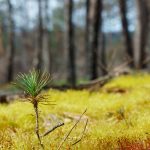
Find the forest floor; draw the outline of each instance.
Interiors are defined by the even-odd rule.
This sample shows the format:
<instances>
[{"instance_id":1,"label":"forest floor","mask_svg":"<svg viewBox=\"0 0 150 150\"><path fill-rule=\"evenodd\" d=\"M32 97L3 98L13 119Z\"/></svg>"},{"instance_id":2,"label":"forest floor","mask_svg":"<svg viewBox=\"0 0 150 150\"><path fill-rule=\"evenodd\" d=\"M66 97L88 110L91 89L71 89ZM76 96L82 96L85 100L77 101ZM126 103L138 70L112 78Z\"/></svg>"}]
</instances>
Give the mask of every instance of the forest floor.
<instances>
[{"instance_id":1,"label":"forest floor","mask_svg":"<svg viewBox=\"0 0 150 150\"><path fill-rule=\"evenodd\" d=\"M74 90L60 91L51 89L43 92L49 96L49 100L57 105L40 105L39 109L40 111L40 132L42 133L46 130L51 128L60 122L64 122L66 124L45 137L41 138L46 150L57 149L62 140L87 107L87 111L71 134L63 145L62 149L68 149L95 150L99 149L102 150L106 149L114 150L118 149L123 150L139 150L150 149L150 75L146 74L137 74L135 75L129 75L117 77L105 85L104 87L93 92L85 90L80 91ZM21 100L17 100L9 104L0 104L0 150L28 150L32 149L36 150L40 149L37 138L34 132L34 123L35 125L34 111L31 104L27 102L21 102ZM83 139L75 145L71 145L79 139L83 134ZM86 128L85 132L83 132L85 126ZM88 118L87 126L85 125Z\"/></svg>"}]
</instances>

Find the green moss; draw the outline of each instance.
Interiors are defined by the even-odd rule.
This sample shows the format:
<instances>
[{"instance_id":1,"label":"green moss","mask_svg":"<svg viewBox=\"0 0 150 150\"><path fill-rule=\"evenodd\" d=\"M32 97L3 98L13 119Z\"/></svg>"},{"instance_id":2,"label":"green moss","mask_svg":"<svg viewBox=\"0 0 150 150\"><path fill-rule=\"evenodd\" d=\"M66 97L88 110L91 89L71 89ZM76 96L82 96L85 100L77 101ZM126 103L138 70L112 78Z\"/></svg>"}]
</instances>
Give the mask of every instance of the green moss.
<instances>
[{"instance_id":1,"label":"green moss","mask_svg":"<svg viewBox=\"0 0 150 150\"><path fill-rule=\"evenodd\" d=\"M85 90L79 91L71 90L65 91L49 90L46 92L49 96L49 100L53 100L56 105L40 106L41 125L42 127L41 131L45 130L45 121L51 114L55 114L58 118L64 120L64 113L68 113L72 114L76 116L80 114L87 108L86 116L90 119L87 127L87 131L83 140L72 148L75 149L113 149L117 147L119 140L123 141L125 140L130 141L134 141L138 140L143 141L150 138L150 79L150 75L146 74L139 74L132 76L122 76L115 79L110 82L97 92L90 92ZM39 149L38 142L34 133L33 134L34 123L34 119L32 105L28 103L24 102L19 102L17 101L9 105L0 105L0 149L12 149L19 150L26 149L24 150L35 149ZM66 125L58 129L43 139L43 142L47 150L51 145L51 149L56 149L62 138L73 125L74 121L70 120L64 124ZM81 122L71 135L68 141L64 145L65 149L79 137L83 129L84 125L84 121ZM122 118L119 112L122 108L125 118Z\"/></svg>"}]
</instances>

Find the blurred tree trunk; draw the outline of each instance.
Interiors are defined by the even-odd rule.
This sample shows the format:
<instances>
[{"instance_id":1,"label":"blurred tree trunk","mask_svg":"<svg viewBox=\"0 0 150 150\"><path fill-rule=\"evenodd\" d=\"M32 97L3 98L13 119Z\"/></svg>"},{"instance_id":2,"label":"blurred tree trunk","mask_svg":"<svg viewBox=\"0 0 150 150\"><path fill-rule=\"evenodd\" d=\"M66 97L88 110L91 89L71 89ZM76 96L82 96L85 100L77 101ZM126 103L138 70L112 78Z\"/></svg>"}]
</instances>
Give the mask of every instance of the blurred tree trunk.
<instances>
[{"instance_id":1,"label":"blurred tree trunk","mask_svg":"<svg viewBox=\"0 0 150 150\"><path fill-rule=\"evenodd\" d=\"M3 41L2 34L2 24L0 22L0 55L1 57L4 53Z\"/></svg>"},{"instance_id":2,"label":"blurred tree trunk","mask_svg":"<svg viewBox=\"0 0 150 150\"><path fill-rule=\"evenodd\" d=\"M149 29L149 11L148 4L149 0L136 0L137 12L137 22L135 36L134 51L134 55L135 67L138 69L147 67L146 66L144 63L144 62L146 58L146 47Z\"/></svg>"},{"instance_id":3,"label":"blurred tree trunk","mask_svg":"<svg viewBox=\"0 0 150 150\"><path fill-rule=\"evenodd\" d=\"M44 3L45 1L44 10L45 10L44 13L44 24L43 39L43 66L45 70L46 68L46 70L51 72L51 61L50 46L50 42L49 40L50 36L48 28L49 24L49 20L50 20L48 12L49 10L49 0L45 0Z\"/></svg>"},{"instance_id":4,"label":"blurred tree trunk","mask_svg":"<svg viewBox=\"0 0 150 150\"><path fill-rule=\"evenodd\" d=\"M73 16L73 0L65 0L66 7L67 11L66 16L67 26L66 41L66 46L68 54L68 70L69 76L68 78L70 83L74 88L76 84L76 71L75 58L75 54L74 39L74 31Z\"/></svg>"},{"instance_id":5,"label":"blurred tree trunk","mask_svg":"<svg viewBox=\"0 0 150 150\"><path fill-rule=\"evenodd\" d=\"M100 59L101 65L100 63L100 68L102 72L102 75L106 75L108 72L107 68L106 55L106 40L105 33L101 33L101 37L100 44L101 44L100 51Z\"/></svg>"},{"instance_id":6,"label":"blurred tree trunk","mask_svg":"<svg viewBox=\"0 0 150 150\"><path fill-rule=\"evenodd\" d=\"M43 58L42 60L43 56L43 23L42 12L43 14L42 9L42 0L38 0L38 19L39 23L38 30L38 41L37 56L37 64L36 68L39 70L43 70Z\"/></svg>"},{"instance_id":7,"label":"blurred tree trunk","mask_svg":"<svg viewBox=\"0 0 150 150\"><path fill-rule=\"evenodd\" d=\"M89 33L90 23L90 19L89 15L90 9L90 0L86 0L86 4L85 2L86 8L86 20L85 35L85 47L86 61L86 71L88 76L90 73L90 69L89 71L90 65L90 53L89 49L90 51L89 47L90 47L89 35L90 31Z\"/></svg>"},{"instance_id":8,"label":"blurred tree trunk","mask_svg":"<svg viewBox=\"0 0 150 150\"><path fill-rule=\"evenodd\" d=\"M130 66L133 67L134 65L134 59L133 52L133 48L132 37L131 39L129 28L127 16L127 1L125 0L119 0L119 5L120 9L121 19L123 31L124 36L125 40L125 42L126 52L128 56L131 61Z\"/></svg>"},{"instance_id":9,"label":"blurred tree trunk","mask_svg":"<svg viewBox=\"0 0 150 150\"><path fill-rule=\"evenodd\" d=\"M91 11L91 16L92 16L91 20L92 28L92 32L91 47L90 45L91 49L91 68L90 66L91 73L90 77L92 80L97 78L98 76L98 54L99 42L99 38L101 33L102 19L102 0L94 0L96 1L91 1L93 6Z\"/></svg>"},{"instance_id":10,"label":"blurred tree trunk","mask_svg":"<svg viewBox=\"0 0 150 150\"><path fill-rule=\"evenodd\" d=\"M15 58L14 60L15 56L15 33L14 29L15 31L15 26L13 16L13 7L11 1L12 0L7 0L8 10L8 15L9 25L8 40L8 51L9 55L8 62L8 74L7 78L9 82L13 80L14 68L14 64Z\"/></svg>"}]
</instances>

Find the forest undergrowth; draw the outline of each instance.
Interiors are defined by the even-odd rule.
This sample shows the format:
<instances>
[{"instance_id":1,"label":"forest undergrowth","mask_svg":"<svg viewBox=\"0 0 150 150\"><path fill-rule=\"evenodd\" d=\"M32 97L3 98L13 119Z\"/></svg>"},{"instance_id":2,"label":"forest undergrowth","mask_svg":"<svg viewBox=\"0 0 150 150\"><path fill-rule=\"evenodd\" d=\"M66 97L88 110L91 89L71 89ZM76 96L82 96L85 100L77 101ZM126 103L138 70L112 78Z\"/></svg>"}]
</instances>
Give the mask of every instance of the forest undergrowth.
<instances>
[{"instance_id":1,"label":"forest undergrowth","mask_svg":"<svg viewBox=\"0 0 150 150\"><path fill-rule=\"evenodd\" d=\"M46 137L42 138L42 142L45 146L45 150L53 149L57 149L61 141L86 108L87 108L87 111L79 122L77 126L69 136L61 149L70 149L93 150L99 149L101 150L106 149L111 150L115 149L126 150L136 149L139 150L150 149L150 74L136 74L134 75L129 75L117 77L108 83L102 88L96 91L80 90L71 90L61 91L50 89L41 93L47 94L50 101L52 102L51 105L39 105L40 117L40 132L42 133L56 125L60 122L64 122L64 126L60 127ZM34 115L34 111L31 104L26 102L20 102L23 100L19 99L9 104L0 104L0 150L5 150L9 149L14 150L28 150L32 149L39 150L40 146L34 133L34 126L35 120ZM81 141L73 145L81 136L83 136ZM85 131L83 132L87 118L88 122Z\"/></svg>"}]
</instances>

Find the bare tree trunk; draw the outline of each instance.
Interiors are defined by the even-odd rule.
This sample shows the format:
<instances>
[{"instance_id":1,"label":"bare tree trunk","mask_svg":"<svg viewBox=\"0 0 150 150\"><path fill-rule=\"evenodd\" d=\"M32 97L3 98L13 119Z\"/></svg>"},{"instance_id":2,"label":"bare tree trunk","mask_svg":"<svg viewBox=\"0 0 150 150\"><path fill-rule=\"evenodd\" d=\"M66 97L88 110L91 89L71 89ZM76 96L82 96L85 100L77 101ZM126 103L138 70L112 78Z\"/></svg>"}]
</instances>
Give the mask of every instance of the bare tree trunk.
<instances>
[{"instance_id":1,"label":"bare tree trunk","mask_svg":"<svg viewBox=\"0 0 150 150\"><path fill-rule=\"evenodd\" d=\"M86 71L88 76L90 73L90 69L89 71L90 65L90 50L89 52L90 48L89 50L90 46L90 42L89 37L90 39L89 35L90 31L89 33L90 27L90 18L89 14L90 8L90 0L86 0L86 5L85 3L86 7L86 20L85 35L85 46L86 60L86 69L87 67Z\"/></svg>"},{"instance_id":2,"label":"bare tree trunk","mask_svg":"<svg viewBox=\"0 0 150 150\"><path fill-rule=\"evenodd\" d=\"M50 37L48 27L50 18L49 20L49 13L48 15L49 8L48 4L49 0L45 0L45 11L44 15L45 15L44 21L45 27L44 25L43 38L43 66L45 70L46 68L46 70L51 72L51 58L50 47L50 43L49 39Z\"/></svg>"},{"instance_id":3,"label":"bare tree trunk","mask_svg":"<svg viewBox=\"0 0 150 150\"><path fill-rule=\"evenodd\" d=\"M123 31L124 36L125 40L125 42L126 52L129 58L130 59L132 60L130 64L131 68L132 67L134 66L134 62L133 49L133 45L129 30L128 26L129 27L128 23L127 14L127 4L126 0L119 0L119 5L120 9L121 19Z\"/></svg>"},{"instance_id":4,"label":"bare tree trunk","mask_svg":"<svg viewBox=\"0 0 150 150\"><path fill-rule=\"evenodd\" d=\"M137 69L144 68L147 66L144 64L144 60L146 59L146 47L148 35L149 21L149 16L148 1L150 0L136 0L137 10L138 15L136 29L135 35L134 52L134 56L135 66Z\"/></svg>"},{"instance_id":5,"label":"bare tree trunk","mask_svg":"<svg viewBox=\"0 0 150 150\"><path fill-rule=\"evenodd\" d=\"M4 53L3 41L2 34L2 24L0 22L0 55L3 55Z\"/></svg>"},{"instance_id":6,"label":"bare tree trunk","mask_svg":"<svg viewBox=\"0 0 150 150\"><path fill-rule=\"evenodd\" d=\"M12 0L7 0L8 9L8 13L9 17L8 16L9 22L9 31L8 35L9 33L8 38L8 50L9 54L8 65L8 74L7 78L9 82L13 80L14 69L14 65L15 49L15 39L14 41L15 37L15 33L14 29L15 27L13 17L13 7L11 1Z\"/></svg>"},{"instance_id":7,"label":"bare tree trunk","mask_svg":"<svg viewBox=\"0 0 150 150\"><path fill-rule=\"evenodd\" d=\"M101 62L100 66L102 73L102 75L106 75L108 73L107 70L106 54L106 43L105 38L106 40L105 33L101 33L101 40L100 45L101 43L100 52L100 62Z\"/></svg>"},{"instance_id":8,"label":"bare tree trunk","mask_svg":"<svg viewBox=\"0 0 150 150\"><path fill-rule=\"evenodd\" d=\"M91 47L91 68L90 66L91 72L91 79L96 79L98 76L98 55L99 41L99 37L101 36L99 36L101 32L102 20L102 0L97 0L92 2L94 2L94 10L92 22L92 27L93 25L92 32Z\"/></svg>"},{"instance_id":9,"label":"bare tree trunk","mask_svg":"<svg viewBox=\"0 0 150 150\"><path fill-rule=\"evenodd\" d=\"M75 58L75 54L74 39L74 27L72 19L73 13L73 0L66 0L65 3L66 1L67 15L66 13L67 17L66 15L67 23L67 31L66 42L66 46L68 54L68 70L69 76L68 78L70 83L74 88L76 84L76 71Z\"/></svg>"},{"instance_id":10,"label":"bare tree trunk","mask_svg":"<svg viewBox=\"0 0 150 150\"><path fill-rule=\"evenodd\" d=\"M42 70L43 68L43 58L42 60L43 56L43 25L42 10L42 0L38 0L38 18L39 22L38 33L38 44L37 59L37 69Z\"/></svg>"}]
</instances>

